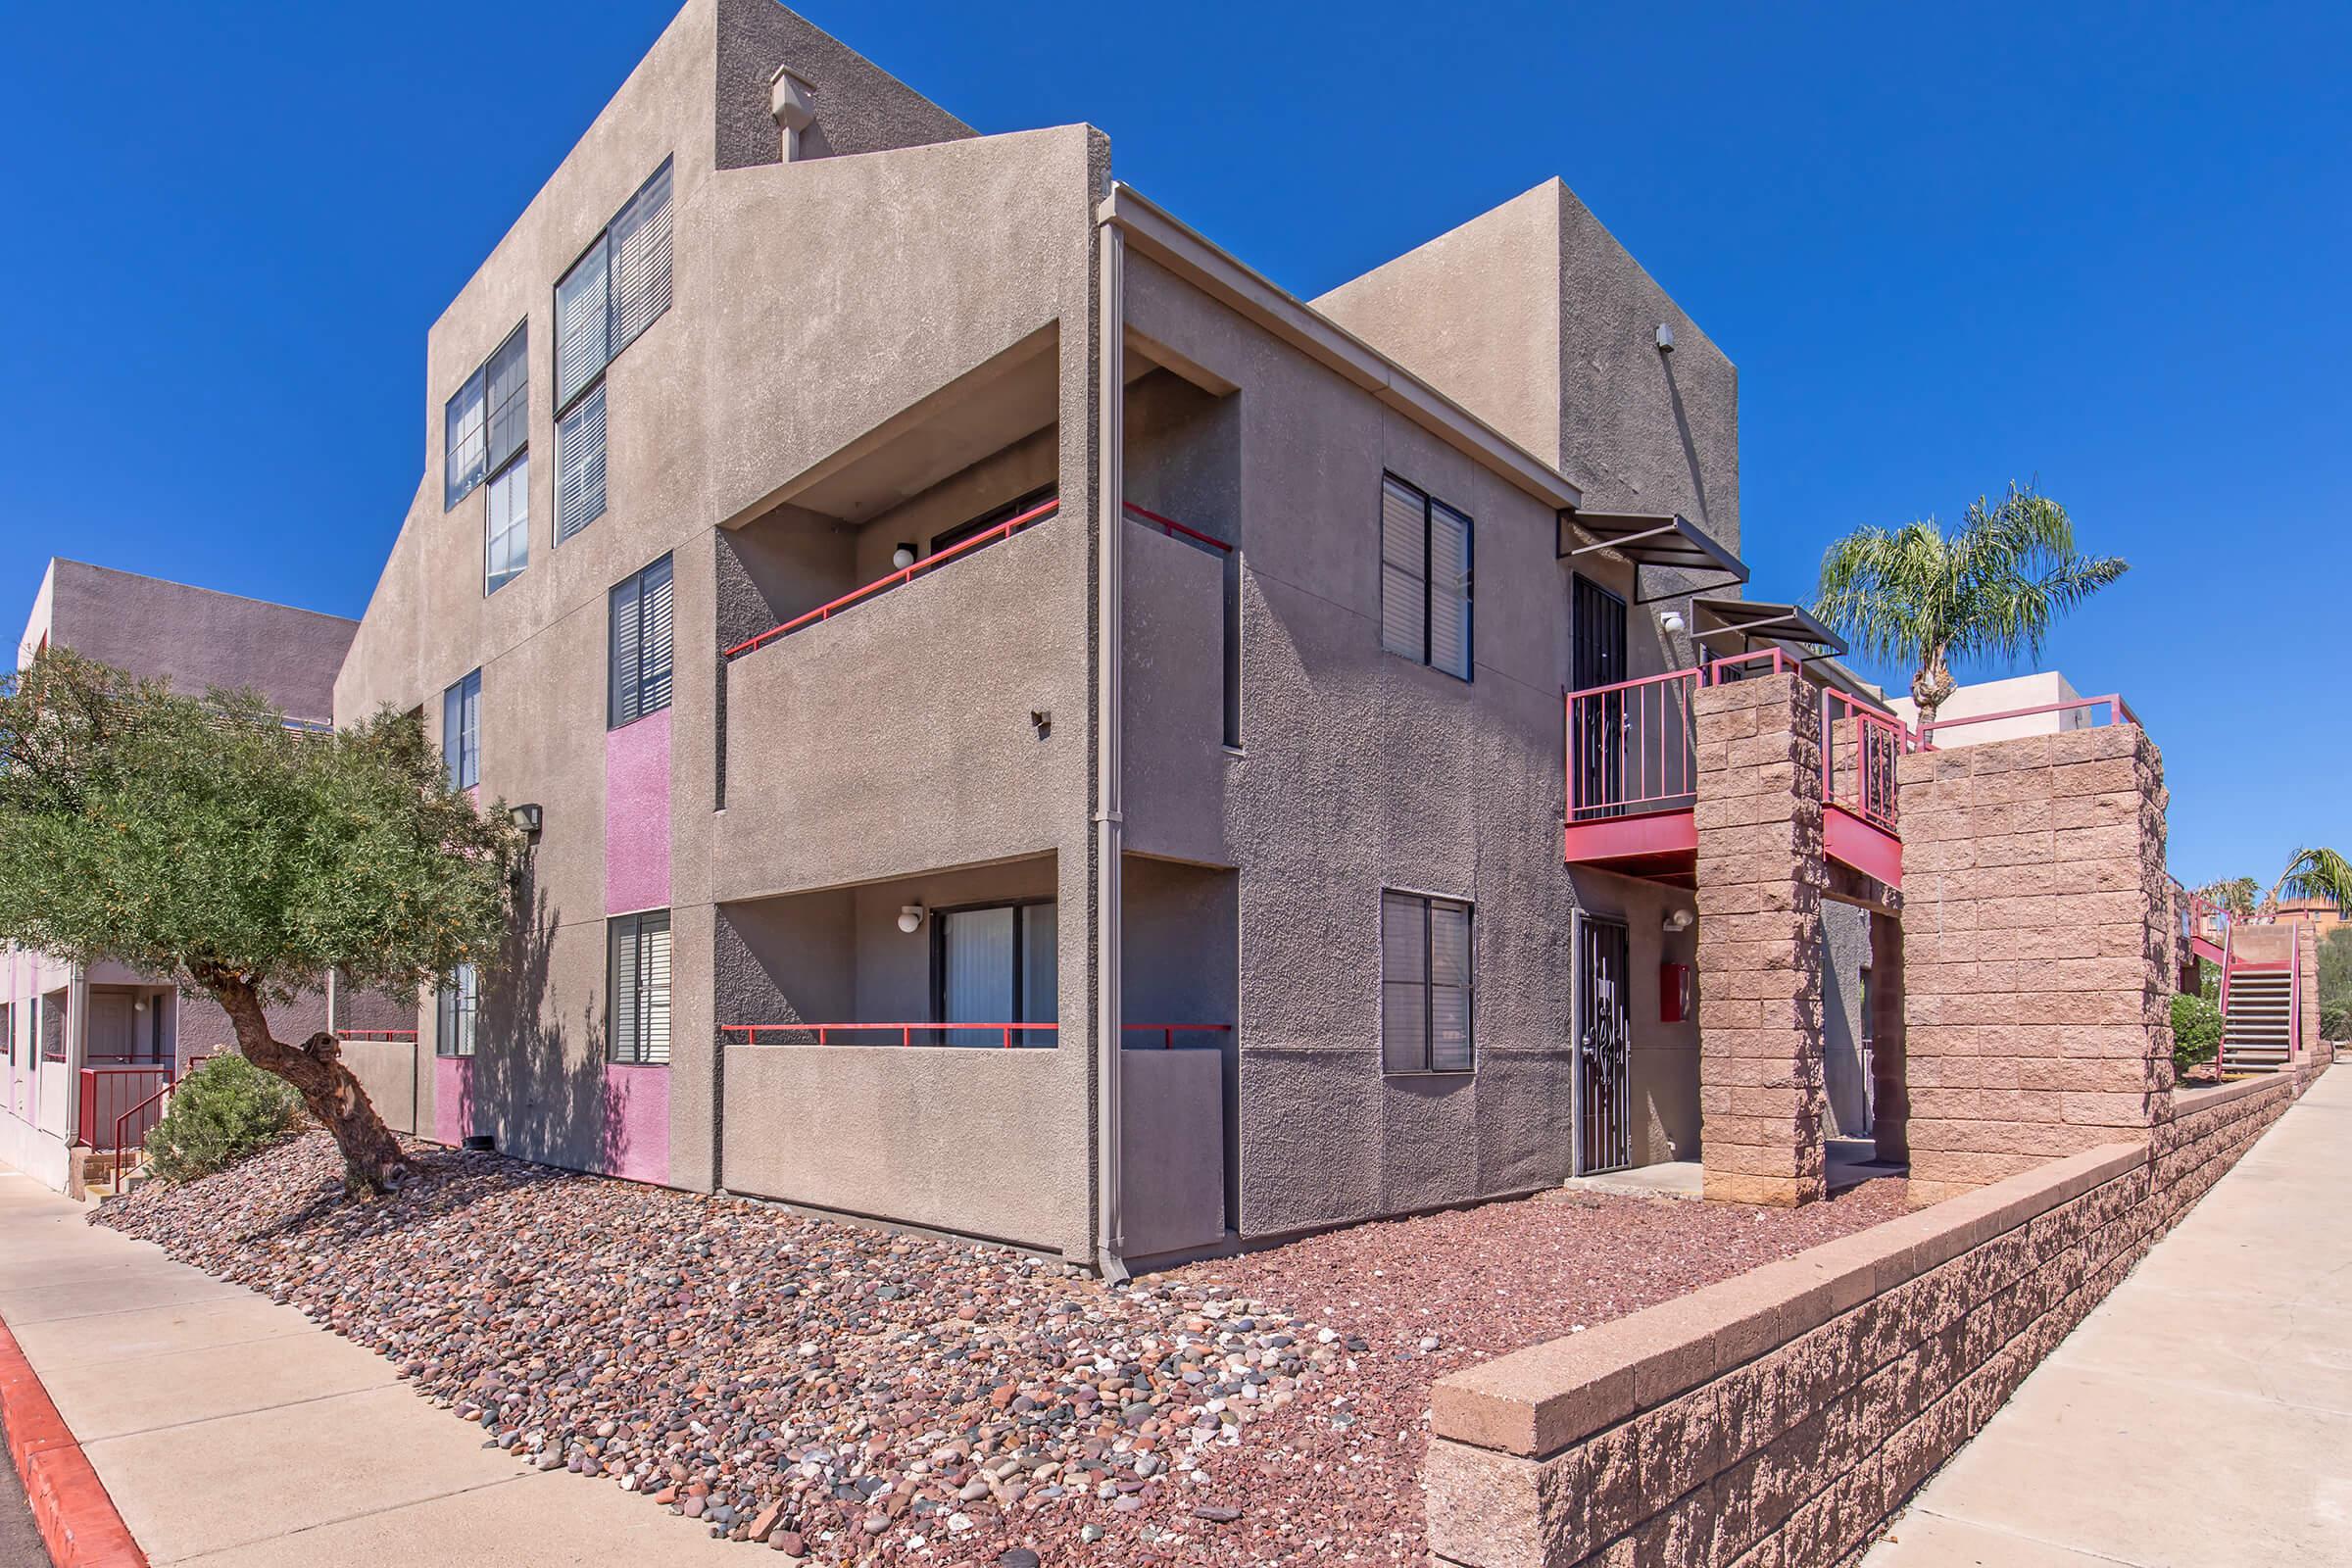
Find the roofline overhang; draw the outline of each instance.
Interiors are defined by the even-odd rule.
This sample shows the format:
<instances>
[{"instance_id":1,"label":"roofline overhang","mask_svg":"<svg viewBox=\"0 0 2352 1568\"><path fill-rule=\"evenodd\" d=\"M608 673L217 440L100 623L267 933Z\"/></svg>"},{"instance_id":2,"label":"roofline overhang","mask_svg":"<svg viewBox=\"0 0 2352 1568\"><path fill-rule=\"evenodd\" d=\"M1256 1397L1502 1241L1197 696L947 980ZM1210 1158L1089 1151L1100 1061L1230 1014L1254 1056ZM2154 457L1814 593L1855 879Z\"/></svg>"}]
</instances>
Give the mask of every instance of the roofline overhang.
<instances>
[{"instance_id":1,"label":"roofline overhang","mask_svg":"<svg viewBox=\"0 0 2352 1568\"><path fill-rule=\"evenodd\" d=\"M1125 183L1115 182L1097 208L1097 220L1122 229L1130 247L1363 390L1543 503L1556 509L1575 509L1584 498L1580 487L1449 398L1211 242Z\"/></svg>"}]
</instances>

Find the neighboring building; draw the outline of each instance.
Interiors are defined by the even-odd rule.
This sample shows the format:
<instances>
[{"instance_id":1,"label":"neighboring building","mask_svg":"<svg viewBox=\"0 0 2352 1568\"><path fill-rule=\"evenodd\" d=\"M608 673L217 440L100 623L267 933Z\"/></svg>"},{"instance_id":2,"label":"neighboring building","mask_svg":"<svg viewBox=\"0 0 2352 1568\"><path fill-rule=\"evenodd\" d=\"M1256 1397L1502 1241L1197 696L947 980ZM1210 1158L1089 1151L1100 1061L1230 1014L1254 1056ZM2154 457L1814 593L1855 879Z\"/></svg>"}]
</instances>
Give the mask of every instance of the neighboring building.
<instances>
[{"instance_id":1,"label":"neighboring building","mask_svg":"<svg viewBox=\"0 0 2352 1568\"><path fill-rule=\"evenodd\" d=\"M231 1046L227 1018L209 1001L182 997L171 982L109 963L76 968L25 950L0 947L0 1054L5 1056L6 1102L0 1108L0 1158L63 1191L73 1185L71 1148L109 1149L117 1117L140 1103L189 1060ZM324 722L332 715L332 682L357 627L352 620L66 560L50 562L19 646L20 669L46 645L63 648L194 694L212 688L260 690L292 719ZM326 1023L324 997L273 1012L280 1031L299 1040ZM378 999L369 999L369 1022L399 1022Z\"/></svg>"},{"instance_id":2,"label":"neighboring building","mask_svg":"<svg viewBox=\"0 0 2352 1568\"><path fill-rule=\"evenodd\" d=\"M1700 1117L1689 875L1563 861L1562 690L1688 668L1695 648L1838 651L1789 609L1723 598L1741 583L1735 368L1556 180L1308 305L1291 297L1115 179L1109 140L1085 124L983 137L770 0L691 0L427 335L424 474L336 686L336 716L420 707L461 783L541 811L523 929L499 975L455 975L424 1018L421 1062L368 1068L414 1080L413 1126L537 1159L997 1238L1086 1260L1149 1257L1550 1186L1577 1170L1695 1155Z\"/></svg>"},{"instance_id":3,"label":"neighboring building","mask_svg":"<svg viewBox=\"0 0 2352 1568\"><path fill-rule=\"evenodd\" d=\"M2097 715L2061 672L2045 671L1958 686L1937 711L1934 743L1942 749L2040 734L2052 734L2092 727ZM1907 696L1889 696L1886 706L1907 725L1917 725L1917 705Z\"/></svg>"},{"instance_id":4,"label":"neighboring building","mask_svg":"<svg viewBox=\"0 0 2352 1568\"><path fill-rule=\"evenodd\" d=\"M2346 922L2345 912L2333 902L2323 898L2281 898L2277 906L2276 917L2278 921L2309 923L2323 934Z\"/></svg>"}]
</instances>

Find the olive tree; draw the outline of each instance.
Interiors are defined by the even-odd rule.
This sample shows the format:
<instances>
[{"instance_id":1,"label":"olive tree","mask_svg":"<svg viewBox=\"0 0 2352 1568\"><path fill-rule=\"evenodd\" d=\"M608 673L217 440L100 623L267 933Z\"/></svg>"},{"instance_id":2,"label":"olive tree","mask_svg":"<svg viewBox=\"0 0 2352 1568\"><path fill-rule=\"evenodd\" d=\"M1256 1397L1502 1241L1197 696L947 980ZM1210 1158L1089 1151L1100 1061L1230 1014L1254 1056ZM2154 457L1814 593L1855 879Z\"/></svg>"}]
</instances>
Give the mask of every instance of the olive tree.
<instances>
[{"instance_id":1,"label":"olive tree","mask_svg":"<svg viewBox=\"0 0 2352 1568\"><path fill-rule=\"evenodd\" d=\"M518 837L502 808L483 811L454 787L416 719L388 710L338 731L294 725L255 692L184 694L64 651L43 650L0 697L0 938L81 965L110 959L215 999L230 1021L241 1055L290 1084L338 1144L354 1196L391 1191L410 1173L402 1151L326 1031L296 1045L276 1040L266 1008L322 989L331 970L361 989L411 996L460 964L493 964L509 918Z\"/></svg>"}]
</instances>

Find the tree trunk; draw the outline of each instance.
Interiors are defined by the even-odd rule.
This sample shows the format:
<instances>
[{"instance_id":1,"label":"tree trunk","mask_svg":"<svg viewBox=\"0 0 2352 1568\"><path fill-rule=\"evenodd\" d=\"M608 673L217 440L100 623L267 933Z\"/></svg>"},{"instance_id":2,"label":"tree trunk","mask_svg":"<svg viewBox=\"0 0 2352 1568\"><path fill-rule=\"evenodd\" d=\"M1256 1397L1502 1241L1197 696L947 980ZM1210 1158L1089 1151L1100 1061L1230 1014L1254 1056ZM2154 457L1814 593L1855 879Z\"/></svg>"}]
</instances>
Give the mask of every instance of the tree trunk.
<instances>
[{"instance_id":1,"label":"tree trunk","mask_svg":"<svg viewBox=\"0 0 2352 1568\"><path fill-rule=\"evenodd\" d=\"M275 1041L255 988L241 976L199 977L229 1017L242 1054L255 1065L283 1078L299 1092L310 1113L332 1135L346 1162L346 1192L353 1198L368 1198L398 1190L411 1173L411 1166L356 1076L340 1062L338 1042L329 1032L317 1032L299 1048Z\"/></svg>"},{"instance_id":2,"label":"tree trunk","mask_svg":"<svg viewBox=\"0 0 2352 1568\"><path fill-rule=\"evenodd\" d=\"M1945 649L1939 646L1931 651L1915 674L1912 684L1912 695L1918 713L1919 724L1923 728L1934 723L1941 707L1957 689L1948 667Z\"/></svg>"}]
</instances>

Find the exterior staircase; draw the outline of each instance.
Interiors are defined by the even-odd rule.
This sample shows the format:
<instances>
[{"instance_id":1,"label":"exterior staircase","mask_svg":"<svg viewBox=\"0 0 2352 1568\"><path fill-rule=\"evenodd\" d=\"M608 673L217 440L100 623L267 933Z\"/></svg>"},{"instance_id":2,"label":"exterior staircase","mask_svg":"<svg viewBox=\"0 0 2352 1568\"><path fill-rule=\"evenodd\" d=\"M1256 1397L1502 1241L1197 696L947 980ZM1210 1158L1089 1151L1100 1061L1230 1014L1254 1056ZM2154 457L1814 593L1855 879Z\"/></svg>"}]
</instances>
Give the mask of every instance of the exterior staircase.
<instances>
[{"instance_id":1,"label":"exterior staircase","mask_svg":"<svg viewBox=\"0 0 2352 1568\"><path fill-rule=\"evenodd\" d=\"M2224 1076L2277 1072L2290 1064L2293 1042L2294 982L2289 969L2239 967L2230 972L2224 1015L2224 1031L2219 1063Z\"/></svg>"}]
</instances>

